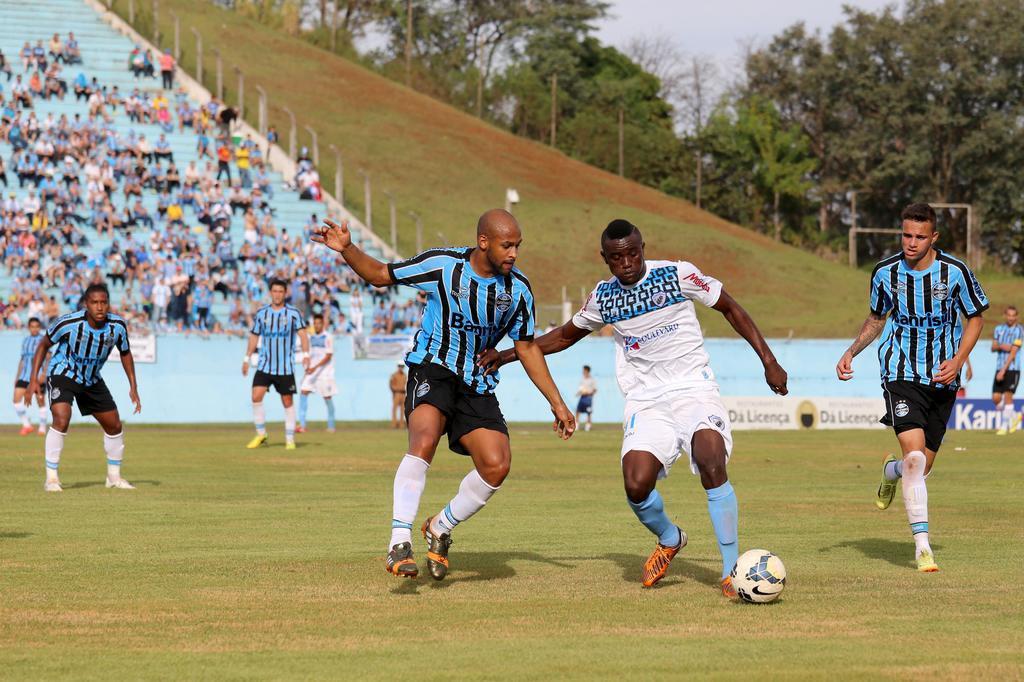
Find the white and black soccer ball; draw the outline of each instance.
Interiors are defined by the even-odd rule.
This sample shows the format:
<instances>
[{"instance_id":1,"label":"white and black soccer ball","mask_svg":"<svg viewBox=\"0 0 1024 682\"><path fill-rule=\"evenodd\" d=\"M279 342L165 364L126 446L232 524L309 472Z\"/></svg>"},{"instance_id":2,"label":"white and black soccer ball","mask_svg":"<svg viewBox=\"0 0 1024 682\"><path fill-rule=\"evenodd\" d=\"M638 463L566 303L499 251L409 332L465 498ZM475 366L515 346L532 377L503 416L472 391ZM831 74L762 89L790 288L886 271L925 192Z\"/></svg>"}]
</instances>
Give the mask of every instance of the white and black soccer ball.
<instances>
[{"instance_id":1,"label":"white and black soccer ball","mask_svg":"<svg viewBox=\"0 0 1024 682\"><path fill-rule=\"evenodd\" d=\"M778 598L785 588L786 578L786 570L781 560L775 554L763 549L751 549L741 555L731 573L732 582L741 600L750 603L768 603Z\"/></svg>"}]
</instances>

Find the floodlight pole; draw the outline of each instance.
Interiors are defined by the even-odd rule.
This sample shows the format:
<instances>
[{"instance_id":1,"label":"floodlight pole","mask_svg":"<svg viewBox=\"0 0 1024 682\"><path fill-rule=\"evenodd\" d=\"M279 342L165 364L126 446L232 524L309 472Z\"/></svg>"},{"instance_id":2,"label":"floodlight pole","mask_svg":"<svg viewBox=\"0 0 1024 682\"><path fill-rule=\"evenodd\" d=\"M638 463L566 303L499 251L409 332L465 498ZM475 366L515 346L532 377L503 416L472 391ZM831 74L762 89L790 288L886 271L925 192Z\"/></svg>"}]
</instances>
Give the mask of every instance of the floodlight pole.
<instances>
[{"instance_id":1,"label":"floodlight pole","mask_svg":"<svg viewBox=\"0 0 1024 682\"><path fill-rule=\"evenodd\" d=\"M292 160L296 160L296 146L297 140L296 119L294 113L287 107L282 107L282 110L288 115L290 120L289 141L289 156Z\"/></svg>"},{"instance_id":2,"label":"floodlight pole","mask_svg":"<svg viewBox=\"0 0 1024 682\"><path fill-rule=\"evenodd\" d=\"M258 85L254 85L255 89L259 95L258 108L258 126L260 136L265 138L267 133L267 95L264 89Z\"/></svg>"},{"instance_id":3,"label":"floodlight pole","mask_svg":"<svg viewBox=\"0 0 1024 682\"><path fill-rule=\"evenodd\" d=\"M372 223L372 203L371 184L370 173L362 169L357 169L357 172L364 178L364 190L365 216L364 223L368 229L373 230Z\"/></svg>"},{"instance_id":4,"label":"floodlight pole","mask_svg":"<svg viewBox=\"0 0 1024 682\"><path fill-rule=\"evenodd\" d=\"M344 205L343 167L343 161L340 150L334 144L329 144L329 149L333 151L335 156L335 188L334 195L339 204Z\"/></svg>"},{"instance_id":5,"label":"floodlight pole","mask_svg":"<svg viewBox=\"0 0 1024 682\"><path fill-rule=\"evenodd\" d=\"M385 194L388 198L389 204L390 232L391 245L394 250L397 251L397 222L396 205L394 195L385 189Z\"/></svg>"},{"instance_id":6,"label":"floodlight pole","mask_svg":"<svg viewBox=\"0 0 1024 682\"><path fill-rule=\"evenodd\" d=\"M180 43L180 20L177 14L172 11L169 13L173 20L174 32L173 55L176 63L180 61L181 56Z\"/></svg>"},{"instance_id":7,"label":"floodlight pole","mask_svg":"<svg viewBox=\"0 0 1024 682\"><path fill-rule=\"evenodd\" d=\"M237 75L237 106L239 111L238 115L239 119L244 118L244 72L236 65L234 69Z\"/></svg>"},{"instance_id":8,"label":"floodlight pole","mask_svg":"<svg viewBox=\"0 0 1024 682\"><path fill-rule=\"evenodd\" d=\"M313 162L315 167L319 168L319 154L318 137L316 131L311 127L307 125L303 125L304 129L310 134L312 142Z\"/></svg>"},{"instance_id":9,"label":"floodlight pole","mask_svg":"<svg viewBox=\"0 0 1024 682\"><path fill-rule=\"evenodd\" d=\"M212 50L216 58L216 88L215 90L217 99L223 102L223 61L219 49L213 48Z\"/></svg>"},{"instance_id":10,"label":"floodlight pole","mask_svg":"<svg viewBox=\"0 0 1024 682\"><path fill-rule=\"evenodd\" d=\"M191 32L194 34L196 41L196 79L202 87L203 79L203 56L202 37L199 31L194 27L190 27Z\"/></svg>"},{"instance_id":11,"label":"floodlight pole","mask_svg":"<svg viewBox=\"0 0 1024 682\"><path fill-rule=\"evenodd\" d=\"M416 252L420 254L423 250L423 225L420 217L416 212L409 211L408 214L415 222L415 230Z\"/></svg>"}]
</instances>

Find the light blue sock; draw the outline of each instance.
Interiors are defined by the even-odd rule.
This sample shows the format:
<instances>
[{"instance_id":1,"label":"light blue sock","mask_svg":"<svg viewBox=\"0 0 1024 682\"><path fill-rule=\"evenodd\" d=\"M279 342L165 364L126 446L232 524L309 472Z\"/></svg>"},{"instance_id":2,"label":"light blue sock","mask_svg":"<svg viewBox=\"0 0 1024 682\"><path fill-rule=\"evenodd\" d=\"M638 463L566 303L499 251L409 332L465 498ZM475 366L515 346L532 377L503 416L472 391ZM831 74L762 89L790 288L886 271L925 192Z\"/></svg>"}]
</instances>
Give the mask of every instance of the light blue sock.
<instances>
[{"instance_id":1,"label":"light blue sock","mask_svg":"<svg viewBox=\"0 0 1024 682\"><path fill-rule=\"evenodd\" d=\"M300 426L305 429L307 424L308 394L300 393L299 398L299 406L298 413Z\"/></svg>"},{"instance_id":2,"label":"light blue sock","mask_svg":"<svg viewBox=\"0 0 1024 682\"><path fill-rule=\"evenodd\" d=\"M722 578L726 577L735 565L738 558L738 509L736 496L730 482L726 481L723 485L716 488L706 490L709 513L722 557L723 565Z\"/></svg>"},{"instance_id":3,"label":"light blue sock","mask_svg":"<svg viewBox=\"0 0 1024 682\"><path fill-rule=\"evenodd\" d=\"M654 489L642 503L635 503L627 499L629 505L643 525L658 537L658 542L665 546L674 547L680 544L681 538L679 529L668 517L664 511L664 503L658 491Z\"/></svg>"},{"instance_id":4,"label":"light blue sock","mask_svg":"<svg viewBox=\"0 0 1024 682\"><path fill-rule=\"evenodd\" d=\"M327 428L333 430L335 427L335 407L332 398L328 397L325 401L327 409Z\"/></svg>"},{"instance_id":5,"label":"light blue sock","mask_svg":"<svg viewBox=\"0 0 1024 682\"><path fill-rule=\"evenodd\" d=\"M896 461L891 461L886 464L884 470L884 476L886 480L893 481L902 478L903 463L902 460L894 460Z\"/></svg>"}]
</instances>

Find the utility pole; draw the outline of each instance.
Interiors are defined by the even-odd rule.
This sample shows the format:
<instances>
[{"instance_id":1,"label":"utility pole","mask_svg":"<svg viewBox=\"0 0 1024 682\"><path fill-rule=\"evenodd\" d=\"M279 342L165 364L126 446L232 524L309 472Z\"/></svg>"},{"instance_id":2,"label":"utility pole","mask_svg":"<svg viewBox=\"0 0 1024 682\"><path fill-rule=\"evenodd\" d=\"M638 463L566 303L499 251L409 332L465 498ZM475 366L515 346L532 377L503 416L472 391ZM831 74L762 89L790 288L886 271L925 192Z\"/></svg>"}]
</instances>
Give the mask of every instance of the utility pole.
<instances>
[{"instance_id":1,"label":"utility pole","mask_svg":"<svg viewBox=\"0 0 1024 682\"><path fill-rule=\"evenodd\" d=\"M296 124L296 119L294 113L287 107L282 107L282 110L288 115L290 120L289 141L289 156L292 160L296 160L297 135Z\"/></svg>"},{"instance_id":2,"label":"utility pole","mask_svg":"<svg viewBox=\"0 0 1024 682\"><path fill-rule=\"evenodd\" d=\"M343 160L339 149L334 144L329 144L329 149L333 151L335 156L335 182L334 195L339 204L344 206L343 167Z\"/></svg>"},{"instance_id":3,"label":"utility pole","mask_svg":"<svg viewBox=\"0 0 1024 682\"><path fill-rule=\"evenodd\" d=\"M196 41L196 77L201 87L203 83L203 60L202 37L199 31L194 27L190 27L191 32L194 34Z\"/></svg>"},{"instance_id":4,"label":"utility pole","mask_svg":"<svg viewBox=\"0 0 1024 682\"><path fill-rule=\"evenodd\" d=\"M180 43L180 20L176 13L170 11L170 14L173 20L173 34L174 38L173 49L173 55L176 63L180 61L181 56Z\"/></svg>"},{"instance_id":5,"label":"utility pole","mask_svg":"<svg viewBox=\"0 0 1024 682\"><path fill-rule=\"evenodd\" d=\"M412 0L406 0L407 10L405 53L405 83L407 87L411 87L411 69L412 47L413 13Z\"/></svg>"},{"instance_id":6,"label":"utility pole","mask_svg":"<svg viewBox=\"0 0 1024 682\"><path fill-rule=\"evenodd\" d=\"M215 48L213 50L216 60L216 87L215 91L217 99L223 102L223 61L219 49Z\"/></svg>"},{"instance_id":7,"label":"utility pole","mask_svg":"<svg viewBox=\"0 0 1024 682\"><path fill-rule=\"evenodd\" d=\"M550 144L552 147L556 146L557 136L557 73L553 73L550 80L551 88L551 100L550 123Z\"/></svg>"},{"instance_id":8,"label":"utility pole","mask_svg":"<svg viewBox=\"0 0 1024 682\"><path fill-rule=\"evenodd\" d=\"M234 66L237 76L237 92L236 96L237 100L237 107L239 111L238 115L239 119L244 118L244 75L240 67Z\"/></svg>"},{"instance_id":9,"label":"utility pole","mask_svg":"<svg viewBox=\"0 0 1024 682\"><path fill-rule=\"evenodd\" d=\"M397 251L397 221L396 204L394 196L389 192L385 190L385 195L387 196L389 203L390 235L391 245L393 249Z\"/></svg>"},{"instance_id":10,"label":"utility pole","mask_svg":"<svg viewBox=\"0 0 1024 682\"><path fill-rule=\"evenodd\" d=\"M618 113L618 174L620 177L624 177L624 109L622 105L620 105Z\"/></svg>"},{"instance_id":11,"label":"utility pole","mask_svg":"<svg viewBox=\"0 0 1024 682\"><path fill-rule=\"evenodd\" d=\"M152 0L152 4L153 40L155 45L160 46L160 35L158 18L159 12L158 0Z\"/></svg>"},{"instance_id":12,"label":"utility pole","mask_svg":"<svg viewBox=\"0 0 1024 682\"><path fill-rule=\"evenodd\" d=\"M259 96L258 105L258 130L261 138L265 138L267 134L267 95L264 89L258 85L254 85L255 88Z\"/></svg>"},{"instance_id":13,"label":"utility pole","mask_svg":"<svg viewBox=\"0 0 1024 682\"><path fill-rule=\"evenodd\" d=\"M310 134L312 142L313 165L319 170L319 155L318 136L315 130L311 127L307 125L303 125L304 129Z\"/></svg>"},{"instance_id":14,"label":"utility pole","mask_svg":"<svg viewBox=\"0 0 1024 682\"><path fill-rule=\"evenodd\" d=\"M364 214L365 216L364 223L368 229L373 230L372 223L372 204L371 183L370 174L366 171L362 169L358 169L358 173L364 178L364 199L365 207Z\"/></svg>"},{"instance_id":15,"label":"utility pole","mask_svg":"<svg viewBox=\"0 0 1024 682\"><path fill-rule=\"evenodd\" d=\"M416 253L421 253L423 250L423 226L420 217L417 213L411 211L407 213L415 221L415 227Z\"/></svg>"}]
</instances>

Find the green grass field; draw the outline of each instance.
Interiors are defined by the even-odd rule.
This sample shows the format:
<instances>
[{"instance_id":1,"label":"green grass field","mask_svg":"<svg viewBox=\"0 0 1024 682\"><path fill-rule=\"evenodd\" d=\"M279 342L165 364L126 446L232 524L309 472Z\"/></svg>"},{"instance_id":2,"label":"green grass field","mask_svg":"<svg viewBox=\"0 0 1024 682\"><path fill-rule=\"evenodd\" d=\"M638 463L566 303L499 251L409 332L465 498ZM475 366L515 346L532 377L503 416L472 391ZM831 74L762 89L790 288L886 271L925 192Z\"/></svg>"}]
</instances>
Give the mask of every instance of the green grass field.
<instances>
[{"instance_id":1,"label":"green grass field","mask_svg":"<svg viewBox=\"0 0 1024 682\"><path fill-rule=\"evenodd\" d=\"M924 576L912 570L912 546L900 501L884 514L873 509L872 496L882 456L895 441L888 432L739 432L731 474L740 499L741 547L766 546L783 557L790 576L782 600L766 607L729 603L715 589L720 564L699 482L681 466L661 487L670 512L692 539L657 589L641 589L640 566L654 542L625 505L617 465L619 429L605 426L563 444L541 425L513 425L513 474L485 511L456 530L449 579L400 581L382 571L394 468L404 448L404 433L361 424L332 435L312 432L290 454L278 443L252 454L242 447L250 434L242 427L130 428L124 474L139 487L135 492L106 491L99 430L74 426L62 460L63 494L44 494L41 438L20 438L8 427L0 438L3 516L0 522L0 678L270 679L291 678L486 679L700 677L930 679L1021 678L1023 599L1017 585L1024 493L1020 438L998 438L988 433L951 433L929 484L934 547L943 572ZM444 450L431 468L420 516L435 513L453 493L469 462Z\"/></svg>"}]
</instances>

